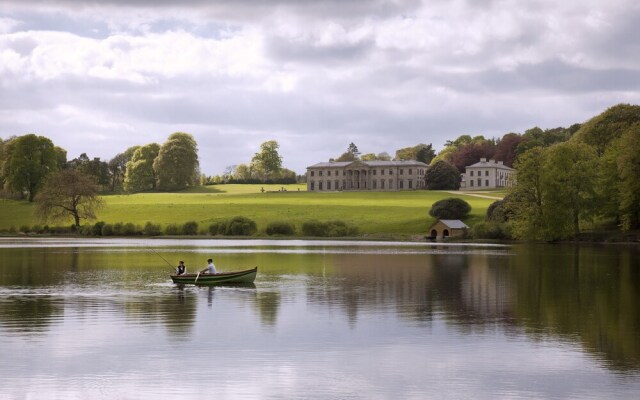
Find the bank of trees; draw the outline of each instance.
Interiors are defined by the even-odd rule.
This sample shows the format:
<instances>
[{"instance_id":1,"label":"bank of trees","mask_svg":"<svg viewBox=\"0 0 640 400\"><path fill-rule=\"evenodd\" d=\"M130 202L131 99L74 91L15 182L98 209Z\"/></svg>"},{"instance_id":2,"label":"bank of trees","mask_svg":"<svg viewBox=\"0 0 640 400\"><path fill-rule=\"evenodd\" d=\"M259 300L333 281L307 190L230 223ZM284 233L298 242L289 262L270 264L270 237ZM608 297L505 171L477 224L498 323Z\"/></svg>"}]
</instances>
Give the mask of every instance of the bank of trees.
<instances>
[{"instance_id":1,"label":"bank of trees","mask_svg":"<svg viewBox=\"0 0 640 400\"><path fill-rule=\"evenodd\" d=\"M214 183L270 183L287 184L296 183L297 177L295 172L284 167L282 163L282 157L279 153L279 144L275 139L261 143L258 153L256 152L249 163L235 165L228 167L223 176L217 176L212 178Z\"/></svg>"},{"instance_id":2,"label":"bank of trees","mask_svg":"<svg viewBox=\"0 0 640 400\"><path fill-rule=\"evenodd\" d=\"M578 237L584 230L586 225L619 229L623 231L640 229L640 106L617 105L596 116L576 130L566 141L559 140L547 145L542 139L537 145L525 150L516 160L517 182L505 200L513 235L517 238L552 241Z\"/></svg>"}]
</instances>

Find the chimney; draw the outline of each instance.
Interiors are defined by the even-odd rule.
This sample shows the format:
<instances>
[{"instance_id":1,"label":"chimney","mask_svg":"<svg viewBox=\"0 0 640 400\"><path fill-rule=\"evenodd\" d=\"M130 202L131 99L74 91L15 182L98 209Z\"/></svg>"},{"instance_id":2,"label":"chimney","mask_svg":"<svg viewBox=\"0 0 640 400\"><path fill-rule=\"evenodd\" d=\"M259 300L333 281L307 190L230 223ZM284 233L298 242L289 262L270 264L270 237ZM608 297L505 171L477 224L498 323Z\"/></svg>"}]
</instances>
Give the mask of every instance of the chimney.
<instances>
[{"instance_id":1,"label":"chimney","mask_svg":"<svg viewBox=\"0 0 640 400\"><path fill-rule=\"evenodd\" d=\"M499 165L503 165L503 161L498 161L497 164Z\"/></svg>"},{"instance_id":2,"label":"chimney","mask_svg":"<svg viewBox=\"0 0 640 400\"><path fill-rule=\"evenodd\" d=\"M486 158L481 158L480 161L481 162L483 163L487 161Z\"/></svg>"}]
</instances>

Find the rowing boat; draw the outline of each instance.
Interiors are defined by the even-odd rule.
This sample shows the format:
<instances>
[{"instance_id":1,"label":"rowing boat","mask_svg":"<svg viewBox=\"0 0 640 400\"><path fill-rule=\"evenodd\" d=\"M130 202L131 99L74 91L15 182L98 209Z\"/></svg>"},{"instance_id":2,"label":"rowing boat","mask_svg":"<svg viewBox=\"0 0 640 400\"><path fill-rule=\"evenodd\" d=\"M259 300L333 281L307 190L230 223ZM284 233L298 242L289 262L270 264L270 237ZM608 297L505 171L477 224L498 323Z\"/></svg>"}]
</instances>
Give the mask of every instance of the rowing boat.
<instances>
[{"instance_id":1,"label":"rowing boat","mask_svg":"<svg viewBox=\"0 0 640 400\"><path fill-rule=\"evenodd\" d=\"M174 283L204 285L210 285L224 283L242 284L253 283L257 274L257 267L248 270L233 272L225 272L213 274L185 274L181 275L171 274L170 277Z\"/></svg>"}]
</instances>

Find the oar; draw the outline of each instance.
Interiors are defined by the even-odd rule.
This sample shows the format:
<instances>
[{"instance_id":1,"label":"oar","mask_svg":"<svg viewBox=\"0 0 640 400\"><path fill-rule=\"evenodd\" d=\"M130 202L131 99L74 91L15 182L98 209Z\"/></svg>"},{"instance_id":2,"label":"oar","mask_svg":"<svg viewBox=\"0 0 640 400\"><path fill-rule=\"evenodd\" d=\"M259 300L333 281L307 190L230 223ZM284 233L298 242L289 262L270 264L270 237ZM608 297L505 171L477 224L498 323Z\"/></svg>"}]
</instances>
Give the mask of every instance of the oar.
<instances>
[{"instance_id":1,"label":"oar","mask_svg":"<svg viewBox=\"0 0 640 400\"><path fill-rule=\"evenodd\" d=\"M199 277L200 273L200 271L199 271L196 278L194 282L194 285L196 283Z\"/></svg>"}]
</instances>

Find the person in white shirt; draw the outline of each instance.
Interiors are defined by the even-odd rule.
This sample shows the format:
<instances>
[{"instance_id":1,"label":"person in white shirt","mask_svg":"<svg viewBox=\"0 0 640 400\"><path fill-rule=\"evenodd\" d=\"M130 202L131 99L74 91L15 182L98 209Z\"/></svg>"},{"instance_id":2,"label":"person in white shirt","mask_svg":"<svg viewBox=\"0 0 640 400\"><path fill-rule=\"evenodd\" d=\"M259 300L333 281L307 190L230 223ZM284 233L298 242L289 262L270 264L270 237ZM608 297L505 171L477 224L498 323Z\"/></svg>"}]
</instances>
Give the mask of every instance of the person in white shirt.
<instances>
[{"instance_id":1,"label":"person in white shirt","mask_svg":"<svg viewBox=\"0 0 640 400\"><path fill-rule=\"evenodd\" d=\"M200 272L202 273L215 274L217 273L217 271L212 259L208 259L207 262L208 262L208 266Z\"/></svg>"}]
</instances>

